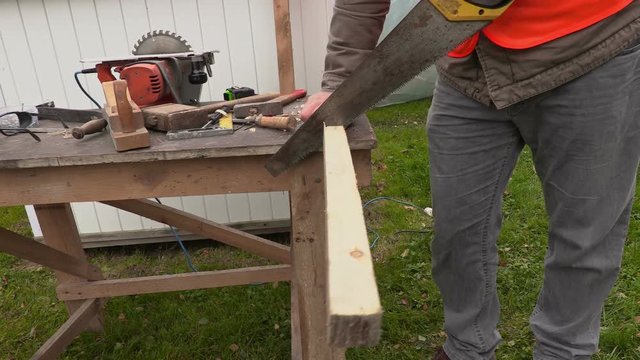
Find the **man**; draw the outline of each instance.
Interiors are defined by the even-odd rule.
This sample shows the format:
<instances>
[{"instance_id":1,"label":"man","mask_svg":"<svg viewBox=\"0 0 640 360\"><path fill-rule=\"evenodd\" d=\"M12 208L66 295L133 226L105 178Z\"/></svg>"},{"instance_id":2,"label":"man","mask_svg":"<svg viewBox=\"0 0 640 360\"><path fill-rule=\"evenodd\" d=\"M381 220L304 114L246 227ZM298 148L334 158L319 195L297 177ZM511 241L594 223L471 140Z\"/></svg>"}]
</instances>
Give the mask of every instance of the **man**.
<instances>
[{"instance_id":1,"label":"man","mask_svg":"<svg viewBox=\"0 0 640 360\"><path fill-rule=\"evenodd\" d=\"M446 341L434 359L493 359L500 337L496 329L499 318L499 304L496 290L497 250L496 243L500 227L502 194L524 144L531 148L537 173L541 181L549 220L549 239L543 287L530 319L531 327L535 336L534 359L589 359L597 351L601 310L619 271L635 185L640 146L640 0L516 0L507 12L482 31L438 62L439 77L428 119L430 173L435 221L435 233L432 245L433 275L444 300ZM322 91L309 99L302 115L305 120L350 73L376 44L389 6L389 0L336 0L330 33Z\"/></svg>"}]
</instances>

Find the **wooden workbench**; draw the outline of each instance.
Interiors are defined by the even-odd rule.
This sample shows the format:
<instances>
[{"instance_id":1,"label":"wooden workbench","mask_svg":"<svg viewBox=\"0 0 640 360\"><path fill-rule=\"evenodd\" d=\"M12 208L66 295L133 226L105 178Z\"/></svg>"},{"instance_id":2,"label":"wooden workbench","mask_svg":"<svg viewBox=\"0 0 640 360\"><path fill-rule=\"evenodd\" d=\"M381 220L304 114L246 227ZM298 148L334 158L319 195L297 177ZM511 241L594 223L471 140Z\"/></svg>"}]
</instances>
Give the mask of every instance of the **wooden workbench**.
<instances>
[{"instance_id":1,"label":"wooden workbench","mask_svg":"<svg viewBox=\"0 0 640 360\"><path fill-rule=\"evenodd\" d=\"M101 309L108 297L247 284L258 282L291 281L292 339L292 358L297 359L344 359L344 349L330 348L326 338L325 287L324 262L325 219L322 157L318 152L278 178L273 178L264 168L265 161L289 138L289 133L270 129L255 128L237 131L232 135L169 142L162 133L151 133L151 148L120 153L115 152L110 136L105 132L78 141L61 132L40 135L42 142L36 142L27 134L0 139L0 184L0 206L34 204L46 246L4 229L0 229L0 250L41 264L56 270L58 298L66 302L71 317L38 351L36 358L56 357L81 331L102 331ZM224 243L275 261L278 265L210 272L204 272L125 279L103 280L99 269L87 263L69 202L99 201ZM157 197L260 192L289 191L291 204L291 247L283 245L252 235L143 199ZM377 141L367 120L362 116L347 131L359 185L368 185L371 177L370 154Z\"/></svg>"}]
</instances>

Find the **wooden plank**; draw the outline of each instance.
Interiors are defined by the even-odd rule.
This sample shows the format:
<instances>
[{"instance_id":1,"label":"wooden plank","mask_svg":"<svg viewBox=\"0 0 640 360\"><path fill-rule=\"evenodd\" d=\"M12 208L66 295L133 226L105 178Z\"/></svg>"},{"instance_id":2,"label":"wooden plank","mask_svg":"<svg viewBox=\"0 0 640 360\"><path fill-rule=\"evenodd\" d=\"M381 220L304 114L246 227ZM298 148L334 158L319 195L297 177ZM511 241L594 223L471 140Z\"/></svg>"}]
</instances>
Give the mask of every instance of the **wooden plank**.
<instances>
[{"instance_id":1,"label":"wooden plank","mask_svg":"<svg viewBox=\"0 0 640 360\"><path fill-rule=\"evenodd\" d=\"M149 162L134 164L109 164L52 168L15 169L0 171L0 181L5 184L20 183L20 187L0 187L0 206L36 203L54 203L64 201L86 201L117 200L125 198L138 198L211 194L223 194L235 192L253 192L287 190L287 175L273 178L264 167L266 157L247 157L239 161L234 158L219 159L214 161L198 160L185 160L165 162Z\"/></svg>"},{"instance_id":2,"label":"wooden plank","mask_svg":"<svg viewBox=\"0 0 640 360\"><path fill-rule=\"evenodd\" d=\"M163 205L174 208L174 209L183 210L182 204L181 197L164 197L159 199ZM144 217L142 218L146 228L150 228L155 229L164 228L169 229L169 226L160 222L154 221L148 218ZM156 198L152 198L151 201L157 202Z\"/></svg>"},{"instance_id":3,"label":"wooden plank","mask_svg":"<svg viewBox=\"0 0 640 360\"><path fill-rule=\"evenodd\" d=\"M151 276L125 279L107 280L96 281L87 283L71 283L62 285L57 288L58 295L61 299L70 300L121 296L201 289L253 284L258 283L282 281L289 281L291 277L291 265L271 265L238 269Z\"/></svg>"},{"instance_id":4,"label":"wooden plank","mask_svg":"<svg viewBox=\"0 0 640 360\"><path fill-rule=\"evenodd\" d=\"M35 211L43 233L44 239L46 244L53 248L76 258L81 261L86 262L86 256L82 247L79 236L70 207L68 203L58 203L60 204L42 205L34 205ZM57 284L62 285L70 283L88 282L85 278L56 271ZM96 309L93 313L88 325L88 330L99 332L103 331L103 318L101 312ZM69 314L72 314L83 305L83 301L65 301Z\"/></svg>"},{"instance_id":5,"label":"wooden plank","mask_svg":"<svg viewBox=\"0 0 640 360\"><path fill-rule=\"evenodd\" d=\"M100 270L96 267L86 262L40 243L34 240L0 227L0 251L42 265L51 269L74 275L91 280L98 280L102 278Z\"/></svg>"},{"instance_id":6,"label":"wooden plank","mask_svg":"<svg viewBox=\"0 0 640 360\"><path fill-rule=\"evenodd\" d=\"M269 155L275 153L290 137L291 133L267 128L253 128L249 130L240 130L228 135L216 137L214 142L209 138L193 139L181 141L167 140L165 133L151 132L151 147L119 154L113 147L113 143L108 133L96 134L79 141L60 132L39 135L43 140L35 146L32 138L18 136L3 138L0 156L0 169L15 168L84 165L111 163L133 163L164 160L215 158L237 156ZM374 148L376 144L374 132L365 117L359 117L348 130L350 145L353 150L366 150ZM40 121L43 126L60 126L59 123ZM286 107L285 112L292 108Z\"/></svg>"},{"instance_id":7,"label":"wooden plank","mask_svg":"<svg viewBox=\"0 0 640 360\"><path fill-rule=\"evenodd\" d=\"M381 332L382 311L376 282L363 212L354 169L345 132L343 126L330 126L324 128L324 165L326 200L327 291L329 334L329 340L332 345L340 347L352 347L378 344Z\"/></svg>"},{"instance_id":8,"label":"wooden plank","mask_svg":"<svg viewBox=\"0 0 640 360\"><path fill-rule=\"evenodd\" d=\"M292 280L295 300L297 298L302 359L343 359L345 350L330 347L327 335L326 288L325 236L326 230L325 225L324 192L324 180L322 158L318 153L309 157L292 169L293 175L291 191L292 231L291 235L292 251L292 261L294 272Z\"/></svg>"},{"instance_id":9,"label":"wooden plank","mask_svg":"<svg viewBox=\"0 0 640 360\"><path fill-rule=\"evenodd\" d=\"M274 14L276 33L276 40L280 93L287 94L293 92L295 88L293 53L290 14L289 9L289 0L273 0Z\"/></svg>"},{"instance_id":10,"label":"wooden plank","mask_svg":"<svg viewBox=\"0 0 640 360\"><path fill-rule=\"evenodd\" d=\"M128 198L138 199L159 196L181 196L211 194L226 194L231 193L281 191L289 189L291 173L285 173L274 179L263 167L267 157L261 156L242 158L242 162L232 158L146 162L134 164L109 164L47 168L7 169L0 171L0 184L20 183L21 187L0 187L0 206L7 206L38 203L45 204L50 203L113 200ZM354 162L358 175L359 185L366 186L370 181L370 152L363 150L354 153ZM101 189L96 193L95 188Z\"/></svg>"},{"instance_id":11,"label":"wooden plank","mask_svg":"<svg viewBox=\"0 0 640 360\"><path fill-rule=\"evenodd\" d=\"M290 263L290 248L287 246L219 224L179 210L147 200L122 200L118 201L107 201L103 203L176 227L194 233L202 235L212 239L266 258L272 260L283 263Z\"/></svg>"},{"instance_id":12,"label":"wooden plank","mask_svg":"<svg viewBox=\"0 0 640 360\"><path fill-rule=\"evenodd\" d=\"M55 332L53 336L46 341L33 356L31 360L52 359L58 358L64 351L67 346L82 332L86 330L95 313L99 311L99 301L96 299L91 299L84 301L81 305L59 329Z\"/></svg>"},{"instance_id":13,"label":"wooden plank","mask_svg":"<svg viewBox=\"0 0 640 360\"><path fill-rule=\"evenodd\" d=\"M177 241L172 231L167 227L156 230L139 230L108 233L99 233L82 235L82 244L84 249L104 247L163 243ZM290 222L286 220L255 222L227 225L242 231L257 235L264 234L285 233L290 231ZM178 229L177 231L183 241L196 240L205 240L209 237L184 231Z\"/></svg>"},{"instance_id":14,"label":"wooden plank","mask_svg":"<svg viewBox=\"0 0 640 360\"><path fill-rule=\"evenodd\" d=\"M291 354L292 352L291 360L303 360L302 343L302 337L300 315L299 310L300 308L298 296L298 292L295 284L292 282L290 286L291 288Z\"/></svg>"}]
</instances>

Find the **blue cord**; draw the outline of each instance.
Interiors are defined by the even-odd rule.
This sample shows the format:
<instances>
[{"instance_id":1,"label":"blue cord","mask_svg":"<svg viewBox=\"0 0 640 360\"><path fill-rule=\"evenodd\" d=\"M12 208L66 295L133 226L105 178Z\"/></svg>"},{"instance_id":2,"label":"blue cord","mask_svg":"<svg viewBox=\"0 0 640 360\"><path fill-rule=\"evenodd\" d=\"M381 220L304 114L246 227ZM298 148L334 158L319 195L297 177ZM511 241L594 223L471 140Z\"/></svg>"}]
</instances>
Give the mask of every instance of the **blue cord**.
<instances>
[{"instance_id":1,"label":"blue cord","mask_svg":"<svg viewBox=\"0 0 640 360\"><path fill-rule=\"evenodd\" d=\"M380 236L378 232L368 227L367 226L367 231L374 234L375 235L375 239L371 242L370 247L370 249L373 249L377 243L380 237Z\"/></svg>"},{"instance_id":2,"label":"blue cord","mask_svg":"<svg viewBox=\"0 0 640 360\"><path fill-rule=\"evenodd\" d=\"M168 225L173 233L176 239L184 254L188 266L192 272L198 272L197 268L193 265L190 255L188 251L184 245L182 240L181 238L174 227L170 225ZM162 204L161 201L157 198L154 199L160 204Z\"/></svg>"}]
</instances>

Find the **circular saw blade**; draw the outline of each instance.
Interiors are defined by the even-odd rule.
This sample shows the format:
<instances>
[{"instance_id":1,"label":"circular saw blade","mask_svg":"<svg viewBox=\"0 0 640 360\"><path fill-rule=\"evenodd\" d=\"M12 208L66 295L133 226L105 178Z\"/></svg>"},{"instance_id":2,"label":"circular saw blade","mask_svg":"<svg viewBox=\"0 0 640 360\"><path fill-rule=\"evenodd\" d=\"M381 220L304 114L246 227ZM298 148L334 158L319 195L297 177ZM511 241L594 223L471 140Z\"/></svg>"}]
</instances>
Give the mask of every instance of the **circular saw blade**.
<instances>
[{"instance_id":1,"label":"circular saw blade","mask_svg":"<svg viewBox=\"0 0 640 360\"><path fill-rule=\"evenodd\" d=\"M192 50L191 46L180 36L174 32L159 30L155 30L142 36L142 38L137 41L132 52L133 55L142 55L165 54L191 52Z\"/></svg>"}]
</instances>

